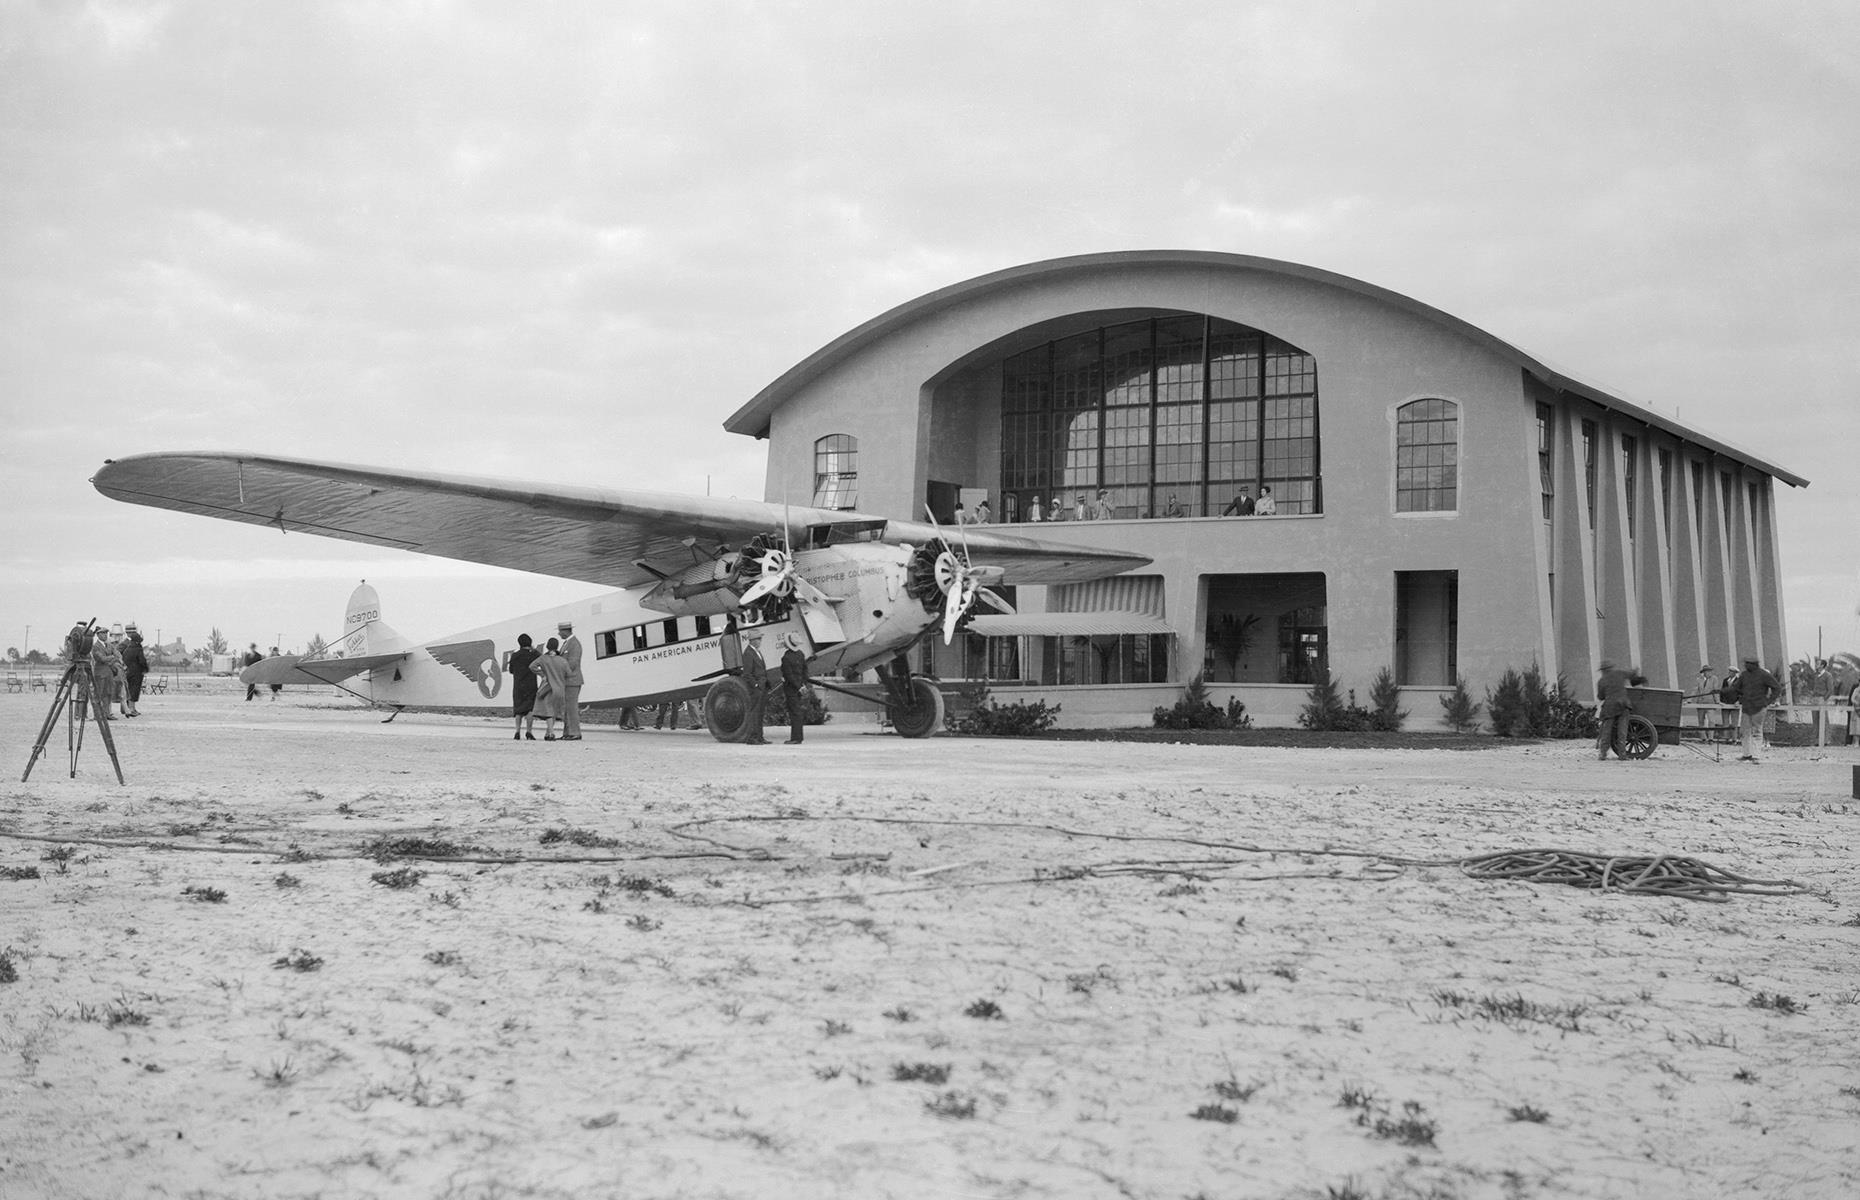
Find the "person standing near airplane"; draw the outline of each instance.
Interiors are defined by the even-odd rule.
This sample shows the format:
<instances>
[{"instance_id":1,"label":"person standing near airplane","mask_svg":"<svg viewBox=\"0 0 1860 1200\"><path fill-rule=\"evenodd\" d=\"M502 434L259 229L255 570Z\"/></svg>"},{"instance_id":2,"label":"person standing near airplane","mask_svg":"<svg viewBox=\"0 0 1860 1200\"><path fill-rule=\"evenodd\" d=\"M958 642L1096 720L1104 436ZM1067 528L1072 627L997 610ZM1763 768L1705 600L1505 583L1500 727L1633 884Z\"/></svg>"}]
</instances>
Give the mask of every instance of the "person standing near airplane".
<instances>
[{"instance_id":1,"label":"person standing near airplane","mask_svg":"<svg viewBox=\"0 0 1860 1200\"><path fill-rule=\"evenodd\" d=\"M559 740L554 733L555 720L563 715L566 692L566 661L559 652L560 642L555 638L549 638L543 653L532 663L531 670L541 681L535 688L534 714L545 718L545 742Z\"/></svg>"},{"instance_id":2,"label":"person standing near airplane","mask_svg":"<svg viewBox=\"0 0 1860 1200\"><path fill-rule=\"evenodd\" d=\"M767 745L763 733L763 720L766 701L767 675L765 663L760 651L762 635L758 629L743 635L742 666L742 679L747 688L746 745Z\"/></svg>"},{"instance_id":3,"label":"person standing near airplane","mask_svg":"<svg viewBox=\"0 0 1860 1200\"><path fill-rule=\"evenodd\" d=\"M257 650L255 642L249 644L248 650L242 658L241 666L248 668L262 661L265 656ZM245 699L249 702L255 698L257 693L257 682L249 682Z\"/></svg>"},{"instance_id":4,"label":"person standing near airplane","mask_svg":"<svg viewBox=\"0 0 1860 1200\"><path fill-rule=\"evenodd\" d=\"M142 638L135 623L131 622L126 626L125 637L121 650L125 669L123 715L134 718L140 715L138 706L144 678L148 671L149 665L144 649Z\"/></svg>"},{"instance_id":5,"label":"person standing near airplane","mask_svg":"<svg viewBox=\"0 0 1860 1200\"><path fill-rule=\"evenodd\" d=\"M574 634L571 621L561 621L557 627L561 642L561 650L566 666L563 696L563 740L582 740L578 709L579 696L584 683L582 668L582 644Z\"/></svg>"},{"instance_id":6,"label":"person standing near airplane","mask_svg":"<svg viewBox=\"0 0 1860 1200\"><path fill-rule=\"evenodd\" d=\"M780 662L783 697L789 718L790 734L787 744L796 745L803 743L803 706L808 682L806 656L801 649L800 633L790 632L783 639L785 650Z\"/></svg>"},{"instance_id":7,"label":"person standing near airplane","mask_svg":"<svg viewBox=\"0 0 1860 1200\"><path fill-rule=\"evenodd\" d=\"M533 646L533 641L528 633L520 633L517 638L518 649L511 653L505 672L512 681L512 697L515 726L513 740L534 740L533 727L538 678L532 667L540 656Z\"/></svg>"}]
</instances>

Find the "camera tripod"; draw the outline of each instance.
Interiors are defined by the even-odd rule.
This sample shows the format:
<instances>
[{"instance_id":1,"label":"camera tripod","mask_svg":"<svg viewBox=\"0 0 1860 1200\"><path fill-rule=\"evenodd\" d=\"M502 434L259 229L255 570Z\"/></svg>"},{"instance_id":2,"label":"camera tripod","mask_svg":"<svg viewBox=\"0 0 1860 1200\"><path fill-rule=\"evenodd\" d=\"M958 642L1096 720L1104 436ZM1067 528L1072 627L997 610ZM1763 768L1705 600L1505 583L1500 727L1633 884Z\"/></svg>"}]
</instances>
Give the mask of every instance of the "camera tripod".
<instances>
[{"instance_id":1,"label":"camera tripod","mask_svg":"<svg viewBox=\"0 0 1860 1200\"><path fill-rule=\"evenodd\" d=\"M75 777L86 721L94 721L112 762L119 785L125 782L107 717L110 698L98 695L88 662L74 661L68 665L56 688L51 706L22 777L22 782L26 781L58 724L61 715L66 716L70 777Z\"/></svg>"}]
</instances>

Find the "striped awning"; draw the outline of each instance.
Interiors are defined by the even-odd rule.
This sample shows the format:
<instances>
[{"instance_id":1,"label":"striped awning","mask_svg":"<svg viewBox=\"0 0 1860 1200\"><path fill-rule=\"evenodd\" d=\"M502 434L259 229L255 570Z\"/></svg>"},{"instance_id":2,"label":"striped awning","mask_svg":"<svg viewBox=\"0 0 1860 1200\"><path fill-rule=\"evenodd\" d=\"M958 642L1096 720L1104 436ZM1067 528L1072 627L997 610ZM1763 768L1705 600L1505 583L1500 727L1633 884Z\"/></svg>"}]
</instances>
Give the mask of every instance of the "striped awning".
<instances>
[{"instance_id":1,"label":"striped awning","mask_svg":"<svg viewBox=\"0 0 1860 1200\"><path fill-rule=\"evenodd\" d=\"M1161 619L1148 613L1112 610L1092 612L1058 612L978 616L969 624L972 631L985 636L1095 636L1172 634L1176 632Z\"/></svg>"}]
</instances>

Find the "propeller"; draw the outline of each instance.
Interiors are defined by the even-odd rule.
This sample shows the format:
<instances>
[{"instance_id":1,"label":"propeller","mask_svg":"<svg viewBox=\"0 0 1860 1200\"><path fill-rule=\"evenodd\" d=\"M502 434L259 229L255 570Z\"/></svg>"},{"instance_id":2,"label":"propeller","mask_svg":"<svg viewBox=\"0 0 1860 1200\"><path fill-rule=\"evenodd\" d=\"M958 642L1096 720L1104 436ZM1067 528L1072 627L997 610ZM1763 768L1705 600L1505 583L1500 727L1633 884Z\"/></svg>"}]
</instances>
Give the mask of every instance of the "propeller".
<instances>
[{"instance_id":1,"label":"propeller","mask_svg":"<svg viewBox=\"0 0 1860 1200\"><path fill-rule=\"evenodd\" d=\"M943 642L948 645L963 617L978 600L1000 612L1012 614L1013 607L985 585L990 582L998 582L1004 573L999 567L975 566L971 561L965 532L958 522L959 551L940 536L925 548L925 553L934 553L930 570L935 586L943 598ZM926 504L926 511L932 525L940 529L934 511Z\"/></svg>"}]
</instances>

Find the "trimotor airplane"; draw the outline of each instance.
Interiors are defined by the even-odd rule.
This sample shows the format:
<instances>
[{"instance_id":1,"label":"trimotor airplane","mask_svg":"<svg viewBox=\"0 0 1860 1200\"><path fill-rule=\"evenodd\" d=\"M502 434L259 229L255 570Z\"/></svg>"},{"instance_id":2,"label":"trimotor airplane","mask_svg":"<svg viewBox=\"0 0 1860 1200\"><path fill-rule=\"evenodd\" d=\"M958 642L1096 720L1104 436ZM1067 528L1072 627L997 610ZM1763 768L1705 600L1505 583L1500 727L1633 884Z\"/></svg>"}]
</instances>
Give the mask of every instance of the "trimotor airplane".
<instances>
[{"instance_id":1,"label":"trimotor airplane","mask_svg":"<svg viewBox=\"0 0 1860 1200\"><path fill-rule=\"evenodd\" d=\"M710 731L721 741L748 739L748 689L723 661L721 620L799 632L815 685L843 691L822 675L876 669L893 729L907 737L927 736L942 724L943 697L931 680L911 675L906 651L937 630L947 643L981 603L1008 612L991 585L1084 583L1147 564L1146 556L1050 543L988 526L943 527L853 512L740 500L410 472L232 452L145 454L107 461L91 482L103 495L126 502L630 589L646 587L636 604L666 616L656 645L647 624L593 629L593 662L615 657L614 703L642 704L702 694ZM667 673L640 670L670 660L684 673L681 687L667 687ZM698 618L712 619L701 636Z\"/></svg>"}]
</instances>

